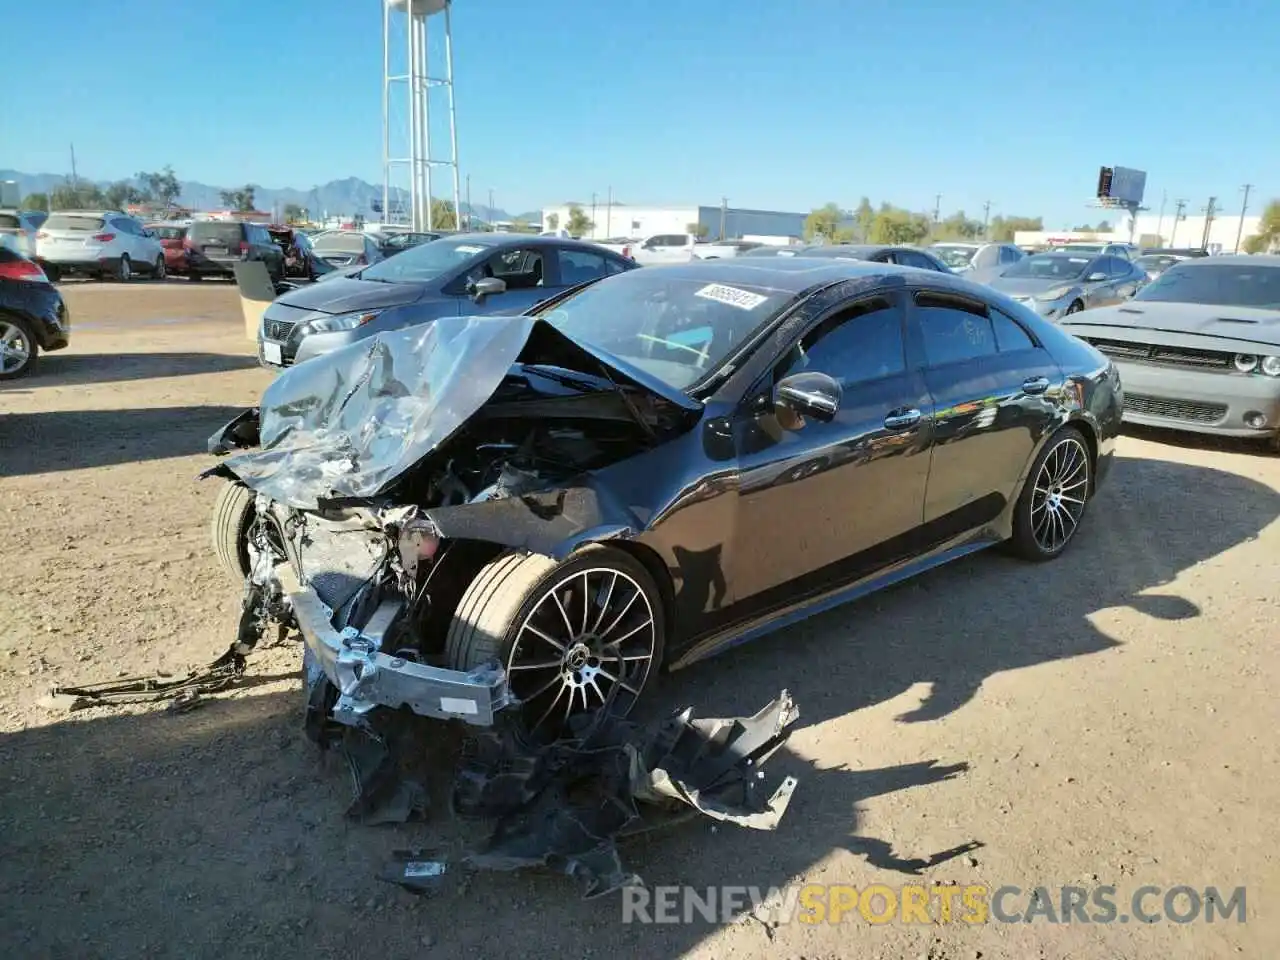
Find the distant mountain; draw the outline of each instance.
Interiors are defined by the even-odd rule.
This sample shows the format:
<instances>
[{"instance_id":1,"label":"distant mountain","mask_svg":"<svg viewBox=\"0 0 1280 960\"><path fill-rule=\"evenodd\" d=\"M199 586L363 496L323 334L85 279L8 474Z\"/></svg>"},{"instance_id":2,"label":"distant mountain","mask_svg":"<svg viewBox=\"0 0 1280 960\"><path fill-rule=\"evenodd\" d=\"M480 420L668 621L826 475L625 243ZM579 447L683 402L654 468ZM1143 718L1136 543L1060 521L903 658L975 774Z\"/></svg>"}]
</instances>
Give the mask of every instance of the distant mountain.
<instances>
[{"instance_id":1,"label":"distant mountain","mask_svg":"<svg viewBox=\"0 0 1280 960\"><path fill-rule=\"evenodd\" d=\"M348 177L304 190L289 188L274 189L255 185L255 204L258 210L282 212L287 204L296 204L307 210L312 217L364 214L367 219L377 219L381 216L372 207L373 202L382 203L382 188L355 177ZM220 187L192 181L181 181L182 190L178 203L195 210L210 210L223 208L220 191L239 187ZM28 174L20 171L0 169L0 179L17 181L21 195L40 192L47 193L67 182L68 177L61 174ZM461 210L487 222L513 219L504 209L477 204L470 207L464 202ZM392 204L408 203L407 191L393 191ZM531 222L540 222L541 213L523 214L521 218ZM105 189L113 181L93 180L97 185Z\"/></svg>"}]
</instances>

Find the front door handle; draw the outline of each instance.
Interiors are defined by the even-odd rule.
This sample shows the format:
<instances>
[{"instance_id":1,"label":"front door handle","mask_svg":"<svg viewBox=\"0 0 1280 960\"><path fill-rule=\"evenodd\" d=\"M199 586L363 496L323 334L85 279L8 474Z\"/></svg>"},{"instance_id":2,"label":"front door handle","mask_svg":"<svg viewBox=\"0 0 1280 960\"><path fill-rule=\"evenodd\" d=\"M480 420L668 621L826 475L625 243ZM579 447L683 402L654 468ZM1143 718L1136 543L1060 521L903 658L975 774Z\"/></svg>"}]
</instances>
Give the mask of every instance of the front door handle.
<instances>
[{"instance_id":1,"label":"front door handle","mask_svg":"<svg viewBox=\"0 0 1280 960\"><path fill-rule=\"evenodd\" d=\"M920 422L922 415L918 409L900 409L888 413L884 420L884 427L889 430L904 430L915 426Z\"/></svg>"},{"instance_id":2,"label":"front door handle","mask_svg":"<svg viewBox=\"0 0 1280 960\"><path fill-rule=\"evenodd\" d=\"M1033 395L1043 394L1048 388L1050 384L1049 379L1042 377L1034 377L1024 380L1022 386L1022 392L1026 394Z\"/></svg>"}]
</instances>

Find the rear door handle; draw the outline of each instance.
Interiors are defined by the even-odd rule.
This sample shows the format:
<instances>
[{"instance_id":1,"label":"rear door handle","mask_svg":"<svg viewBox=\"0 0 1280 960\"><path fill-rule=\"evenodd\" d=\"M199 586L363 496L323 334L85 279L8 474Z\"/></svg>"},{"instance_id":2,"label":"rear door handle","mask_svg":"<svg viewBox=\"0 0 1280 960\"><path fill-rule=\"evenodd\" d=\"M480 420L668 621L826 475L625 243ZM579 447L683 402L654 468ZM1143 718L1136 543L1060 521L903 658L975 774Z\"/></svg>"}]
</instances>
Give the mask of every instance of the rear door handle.
<instances>
[{"instance_id":1,"label":"rear door handle","mask_svg":"<svg viewBox=\"0 0 1280 960\"><path fill-rule=\"evenodd\" d=\"M884 419L884 427L889 430L903 430L915 426L920 422L922 415L918 409L902 409L889 412Z\"/></svg>"},{"instance_id":2,"label":"rear door handle","mask_svg":"<svg viewBox=\"0 0 1280 960\"><path fill-rule=\"evenodd\" d=\"M1024 380L1022 386L1022 392L1026 394L1033 395L1043 394L1048 388L1050 384L1048 379L1043 377L1034 377Z\"/></svg>"}]
</instances>

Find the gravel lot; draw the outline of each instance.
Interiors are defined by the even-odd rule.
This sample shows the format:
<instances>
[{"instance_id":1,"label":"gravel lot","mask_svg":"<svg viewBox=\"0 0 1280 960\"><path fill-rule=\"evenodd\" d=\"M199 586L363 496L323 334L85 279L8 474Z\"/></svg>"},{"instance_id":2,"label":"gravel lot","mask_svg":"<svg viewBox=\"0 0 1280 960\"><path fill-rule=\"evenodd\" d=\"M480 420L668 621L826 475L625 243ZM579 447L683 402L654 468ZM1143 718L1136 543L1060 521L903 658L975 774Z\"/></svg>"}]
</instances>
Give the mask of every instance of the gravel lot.
<instances>
[{"instance_id":1,"label":"gravel lot","mask_svg":"<svg viewBox=\"0 0 1280 960\"><path fill-rule=\"evenodd\" d=\"M800 727L772 766L802 779L780 831L768 834L694 823L625 848L626 863L652 884L716 885L982 883L991 888L1115 884L1122 909L1139 886L1247 887L1248 922L872 925L855 915L841 924L621 925L618 897L582 902L573 881L557 875L486 874L424 901L372 880L384 857L396 848L431 847L455 853L475 832L450 821L445 802L452 732L425 748L439 771L430 823L365 829L345 824L346 775L318 758L301 734L295 648L272 648L252 660L253 684L181 716L150 708L57 714L38 703L52 685L194 666L222 652L233 635L239 592L214 566L205 528L217 483L197 481L207 436L266 386L243 335L233 286L66 284L75 325L72 350L43 357L38 375L0 388L0 504L8 569L0 605L0 952L7 957L414 957L434 946L442 955L1017 958L1273 956L1280 937L1276 818L1280 810L1276 644L1280 636L1280 459L1251 448L1146 434L1123 437L1116 467L1072 549L1058 563L1031 567L989 552L684 671L665 680L654 709L693 703L703 715L751 713L786 686L801 706Z\"/></svg>"}]
</instances>

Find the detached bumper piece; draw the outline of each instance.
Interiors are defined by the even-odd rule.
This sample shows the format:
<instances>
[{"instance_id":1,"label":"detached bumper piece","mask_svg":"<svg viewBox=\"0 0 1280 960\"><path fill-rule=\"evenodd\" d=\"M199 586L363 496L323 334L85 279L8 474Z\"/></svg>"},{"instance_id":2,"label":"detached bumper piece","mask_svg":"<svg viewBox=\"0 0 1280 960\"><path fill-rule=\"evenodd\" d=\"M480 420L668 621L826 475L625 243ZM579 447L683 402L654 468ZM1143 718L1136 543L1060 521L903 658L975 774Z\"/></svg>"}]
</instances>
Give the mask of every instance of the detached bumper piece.
<instances>
[{"instance_id":1,"label":"detached bumper piece","mask_svg":"<svg viewBox=\"0 0 1280 960\"><path fill-rule=\"evenodd\" d=\"M458 865L476 869L512 870L546 866L577 878L590 899L642 881L624 869L616 843L619 839L702 815L753 829L774 830L788 807L797 780L787 776L767 795L762 766L786 741L799 712L785 691L753 717L695 720L688 709L648 727L601 715L585 723L576 736L541 747L530 743L510 724L479 733L466 746L454 784L453 807L459 816L497 818L497 826L486 844ZM418 894L435 891L454 870L449 863L406 850L385 868L381 878Z\"/></svg>"},{"instance_id":2,"label":"detached bumper piece","mask_svg":"<svg viewBox=\"0 0 1280 960\"><path fill-rule=\"evenodd\" d=\"M382 652L380 643L404 608L400 602L382 602L362 630L334 628L331 612L314 590L300 585L289 564L281 564L274 570L306 646L304 660L310 682L320 673L336 688L337 698L331 711L334 721L356 727L369 712L379 706L395 708L408 707L414 714L435 719L458 719L472 725L491 726L497 713L511 703L505 672L497 662L466 672L435 667Z\"/></svg>"}]
</instances>

